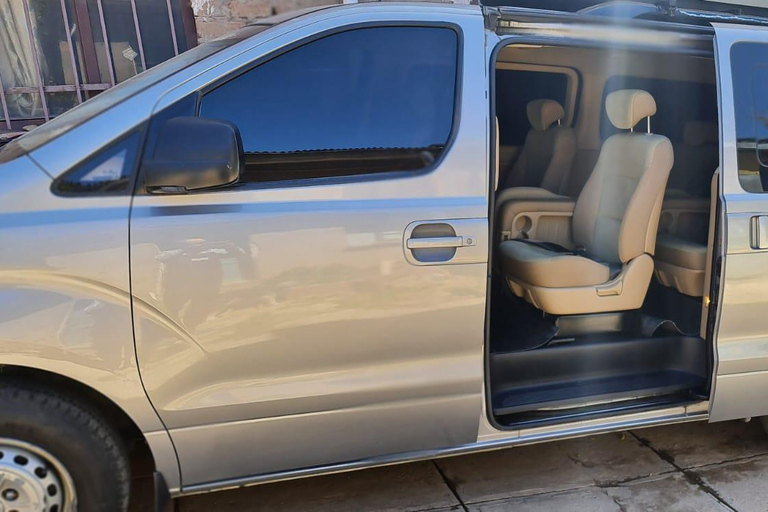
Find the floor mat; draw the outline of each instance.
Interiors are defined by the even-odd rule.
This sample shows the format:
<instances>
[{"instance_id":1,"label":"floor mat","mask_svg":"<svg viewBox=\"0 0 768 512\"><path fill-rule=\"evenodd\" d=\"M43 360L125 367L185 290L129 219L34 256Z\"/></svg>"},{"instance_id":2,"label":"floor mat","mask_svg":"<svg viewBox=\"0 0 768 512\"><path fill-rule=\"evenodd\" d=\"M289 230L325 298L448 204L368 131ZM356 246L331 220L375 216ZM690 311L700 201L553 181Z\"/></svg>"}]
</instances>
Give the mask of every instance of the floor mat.
<instances>
[{"instance_id":1,"label":"floor mat","mask_svg":"<svg viewBox=\"0 0 768 512\"><path fill-rule=\"evenodd\" d=\"M690 336L699 336L702 305L701 298L689 297L652 281L642 308L643 318L643 333L648 336L671 335L680 334Z\"/></svg>"}]
</instances>

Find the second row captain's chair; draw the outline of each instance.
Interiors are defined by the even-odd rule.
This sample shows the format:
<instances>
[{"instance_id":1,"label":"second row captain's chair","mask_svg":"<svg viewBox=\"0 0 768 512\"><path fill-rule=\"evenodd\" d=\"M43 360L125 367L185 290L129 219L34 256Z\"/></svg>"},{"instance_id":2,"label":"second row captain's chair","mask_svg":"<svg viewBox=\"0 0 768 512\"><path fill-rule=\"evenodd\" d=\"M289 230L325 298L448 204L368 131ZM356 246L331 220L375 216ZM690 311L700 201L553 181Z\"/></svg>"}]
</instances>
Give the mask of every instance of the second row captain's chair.
<instances>
[{"instance_id":1,"label":"second row captain's chair","mask_svg":"<svg viewBox=\"0 0 768 512\"><path fill-rule=\"evenodd\" d=\"M549 99L540 99L529 102L526 109L527 115L531 128L527 135L519 156L506 179L506 189L501 191L497 199L497 205L505 201L505 196L519 187L530 187L543 189L554 194L563 194L575 155L577 145L574 129L560 124L565 115L563 107L556 101Z\"/></svg>"},{"instance_id":2,"label":"second row captain's chair","mask_svg":"<svg viewBox=\"0 0 768 512\"><path fill-rule=\"evenodd\" d=\"M648 92L641 90L619 90L606 97L606 112L612 124L625 132L611 136L603 145L595 168L575 203L571 221L572 249L559 247L546 241L512 239L499 244L502 267L512 291L545 312L558 315L583 314L636 309L642 306L654 269L653 257L661 207L667 180L673 164L673 151L671 143L665 136L650 134L650 117L656 113L656 102ZM633 127L648 117L648 133L634 133Z\"/></svg>"}]
</instances>

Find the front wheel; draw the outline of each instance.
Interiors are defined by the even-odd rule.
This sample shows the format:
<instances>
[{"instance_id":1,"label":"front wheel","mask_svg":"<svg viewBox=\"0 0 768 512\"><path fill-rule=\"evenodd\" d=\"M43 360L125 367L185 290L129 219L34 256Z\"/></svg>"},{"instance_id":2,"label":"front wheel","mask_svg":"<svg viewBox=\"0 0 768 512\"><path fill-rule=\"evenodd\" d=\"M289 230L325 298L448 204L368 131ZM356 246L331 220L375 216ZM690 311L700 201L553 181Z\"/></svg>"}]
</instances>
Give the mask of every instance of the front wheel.
<instances>
[{"instance_id":1,"label":"front wheel","mask_svg":"<svg viewBox=\"0 0 768 512\"><path fill-rule=\"evenodd\" d=\"M114 430L86 406L57 393L20 384L0 382L0 511L70 512L125 511L128 505L130 476L124 446Z\"/></svg>"}]
</instances>

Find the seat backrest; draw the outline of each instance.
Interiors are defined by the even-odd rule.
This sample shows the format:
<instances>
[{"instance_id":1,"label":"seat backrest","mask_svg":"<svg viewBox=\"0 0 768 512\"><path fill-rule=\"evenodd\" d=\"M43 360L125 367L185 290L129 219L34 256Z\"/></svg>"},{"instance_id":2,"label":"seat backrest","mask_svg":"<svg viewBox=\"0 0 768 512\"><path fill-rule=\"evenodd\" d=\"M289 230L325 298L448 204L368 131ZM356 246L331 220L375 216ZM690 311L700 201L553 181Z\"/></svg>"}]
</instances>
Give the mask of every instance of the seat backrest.
<instances>
[{"instance_id":1,"label":"seat backrest","mask_svg":"<svg viewBox=\"0 0 768 512\"><path fill-rule=\"evenodd\" d=\"M710 181L715 169L719 164L719 135L717 123L698 121L688 121L684 127L682 142L674 144L675 163L670 175L668 186L668 192L677 191L677 196L682 192L695 197L708 197L710 192Z\"/></svg>"},{"instance_id":2,"label":"seat backrest","mask_svg":"<svg viewBox=\"0 0 768 512\"><path fill-rule=\"evenodd\" d=\"M563 107L556 101L549 99L541 99L529 102L526 109L531 128L527 135L521 152L506 181L507 187L518 186L540 187L557 194L563 194L576 151L576 136L573 129L559 124L565 115Z\"/></svg>"},{"instance_id":3,"label":"seat backrest","mask_svg":"<svg viewBox=\"0 0 768 512\"><path fill-rule=\"evenodd\" d=\"M606 97L606 110L611 123L621 130L631 130L611 136L604 142L595 168L576 202L573 219L573 238L576 246L584 248L588 254L610 263L625 263L644 253L653 254L663 198L667 180L674 160L671 142L665 136L650 134L650 118L656 111L656 102L647 91L634 89L615 91ZM632 128L645 118L648 118L648 133L634 133Z\"/></svg>"}]
</instances>

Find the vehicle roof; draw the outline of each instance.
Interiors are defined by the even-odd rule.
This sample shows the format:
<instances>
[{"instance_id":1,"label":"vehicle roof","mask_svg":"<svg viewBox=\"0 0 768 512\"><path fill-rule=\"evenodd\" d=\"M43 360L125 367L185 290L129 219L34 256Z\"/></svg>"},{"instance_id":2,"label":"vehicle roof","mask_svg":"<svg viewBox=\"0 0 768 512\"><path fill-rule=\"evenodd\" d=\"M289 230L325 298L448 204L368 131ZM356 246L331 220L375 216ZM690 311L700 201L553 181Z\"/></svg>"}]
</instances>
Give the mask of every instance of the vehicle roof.
<instances>
[{"instance_id":1,"label":"vehicle roof","mask_svg":"<svg viewBox=\"0 0 768 512\"><path fill-rule=\"evenodd\" d=\"M763 0L589 0L479 0L484 7L497 7L500 12L514 12L523 14L527 11L540 13L545 12L576 16L602 17L608 19L635 19L693 25L707 26L714 22L764 25L768 25L768 2Z\"/></svg>"},{"instance_id":2,"label":"vehicle roof","mask_svg":"<svg viewBox=\"0 0 768 512\"><path fill-rule=\"evenodd\" d=\"M367 6L386 6L404 5L446 9L477 9L478 5L483 7L487 16L506 14L562 17L574 22L592 20L596 19L629 21L638 20L673 23L680 25L685 25L710 27L712 23L732 23L768 26L768 0L421 0L401 2L391 2L387 0L347 0L344 5L333 6L337 8Z\"/></svg>"},{"instance_id":3,"label":"vehicle roof","mask_svg":"<svg viewBox=\"0 0 768 512\"><path fill-rule=\"evenodd\" d=\"M624 4L643 4L664 9L694 9L714 13L750 15L768 15L768 3L764 0L479 0L479 4L488 7L522 7L571 12L577 12L601 6Z\"/></svg>"}]
</instances>

